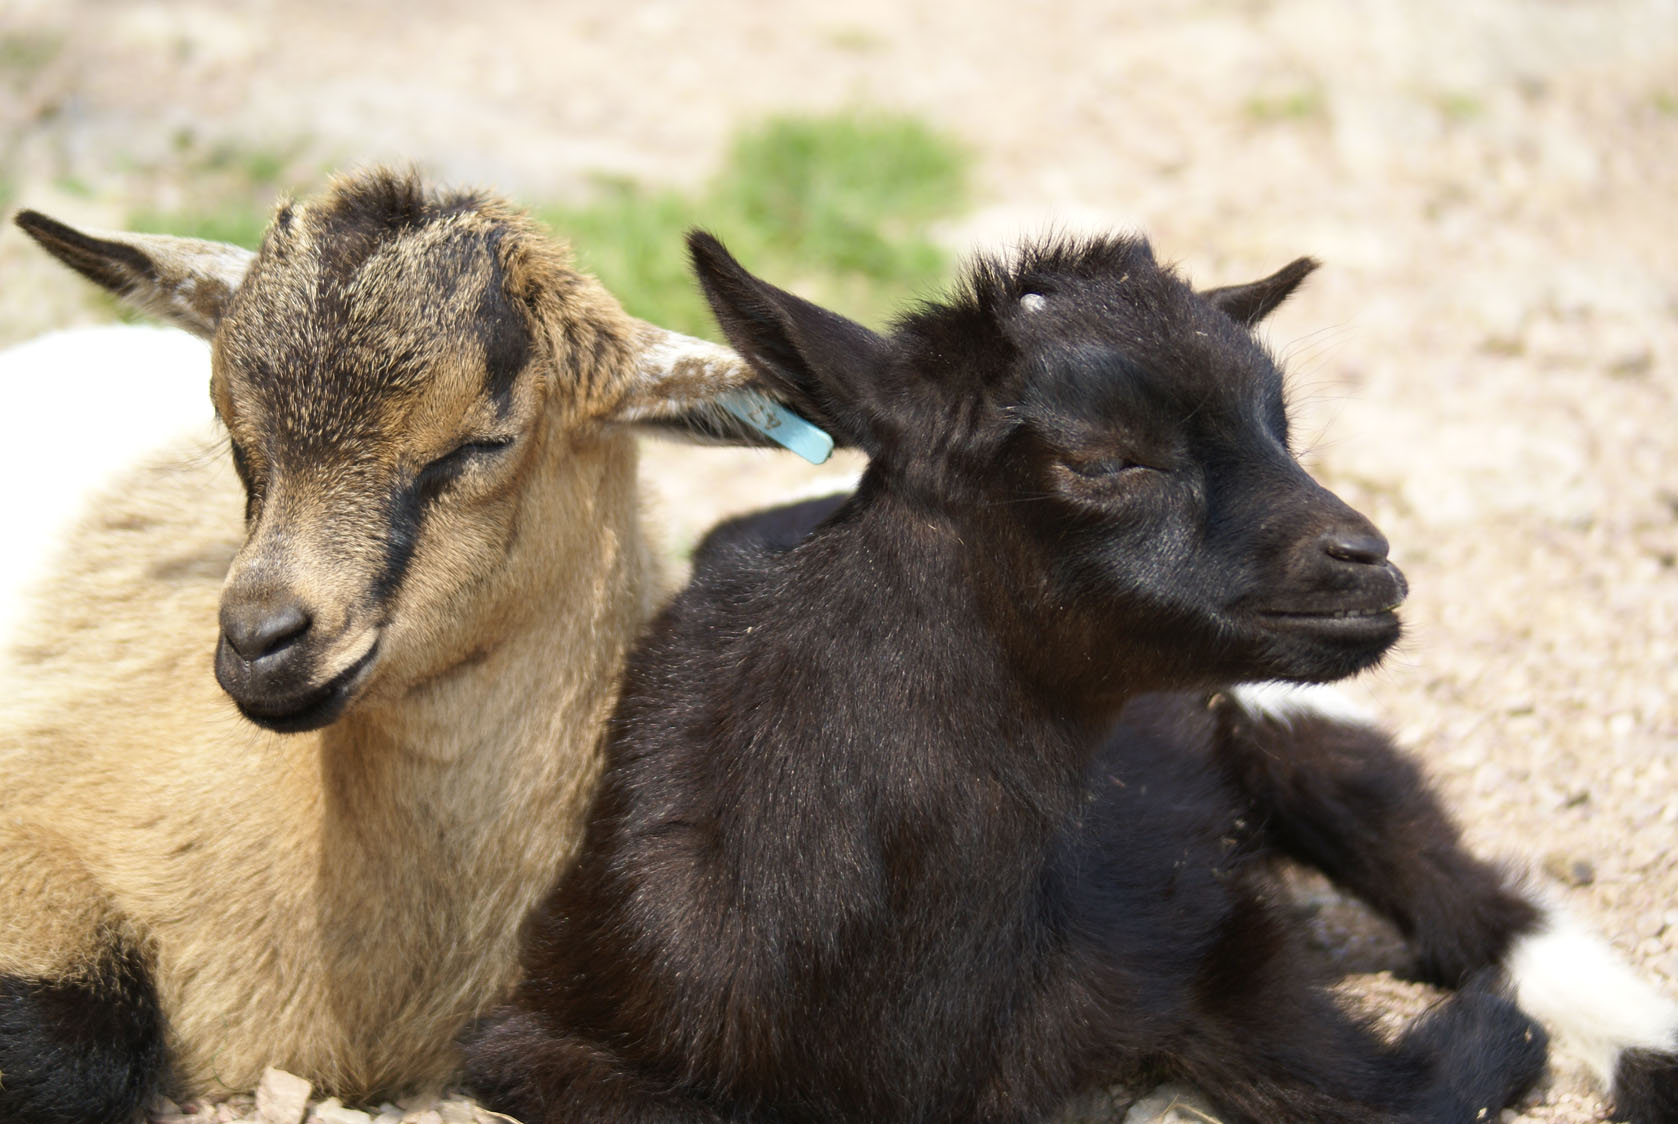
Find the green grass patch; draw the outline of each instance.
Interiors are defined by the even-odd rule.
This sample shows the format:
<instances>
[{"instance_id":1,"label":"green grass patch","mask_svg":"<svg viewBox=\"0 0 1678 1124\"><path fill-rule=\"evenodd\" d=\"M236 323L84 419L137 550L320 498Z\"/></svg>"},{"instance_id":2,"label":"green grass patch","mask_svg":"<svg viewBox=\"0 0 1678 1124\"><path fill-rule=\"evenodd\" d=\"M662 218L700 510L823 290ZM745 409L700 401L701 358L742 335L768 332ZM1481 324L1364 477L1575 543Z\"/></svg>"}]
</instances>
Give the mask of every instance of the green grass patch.
<instances>
[{"instance_id":1,"label":"green grass patch","mask_svg":"<svg viewBox=\"0 0 1678 1124\"><path fill-rule=\"evenodd\" d=\"M968 203L971 154L960 143L911 117L848 111L833 115L775 117L737 136L717 177L695 196L618 181L603 181L587 205L538 207L536 214L575 244L581 264L602 279L632 313L675 330L717 338L709 313L688 272L683 241L685 231L699 225L717 234L750 269L865 322L878 324L913 298L924 296L948 279L951 257L926 235L929 225L962 212Z\"/></svg>"},{"instance_id":2,"label":"green grass patch","mask_svg":"<svg viewBox=\"0 0 1678 1124\"><path fill-rule=\"evenodd\" d=\"M695 193L655 188L620 178L601 177L584 204L535 206L533 213L574 245L582 266L599 277L634 314L668 328L714 339L719 336L687 267L684 234L694 226L712 230L755 272L867 323L878 324L916 298L928 295L949 278L953 259L927 233L934 223L961 214L969 201L972 154L961 143L912 117L850 110L830 115L775 117L742 132L731 143L719 174ZM301 145L287 149L203 143L188 130L175 135L171 175L181 190L168 206L139 207L127 216L130 229L216 240L257 247L280 194L311 189L320 171L300 158Z\"/></svg>"},{"instance_id":3,"label":"green grass patch","mask_svg":"<svg viewBox=\"0 0 1678 1124\"><path fill-rule=\"evenodd\" d=\"M830 45L839 50L857 54L868 54L882 49L887 45L884 37L870 30L859 27L840 27L827 32L827 39Z\"/></svg>"},{"instance_id":4,"label":"green grass patch","mask_svg":"<svg viewBox=\"0 0 1678 1124\"><path fill-rule=\"evenodd\" d=\"M301 143L285 147L250 146L227 141L205 144L188 128L173 135L174 160L169 175L183 185L182 199L167 206L143 206L129 213L128 225L131 229L227 242L251 248L258 246L279 196L308 185L315 176L314 168L300 163Z\"/></svg>"},{"instance_id":5,"label":"green grass patch","mask_svg":"<svg viewBox=\"0 0 1678 1124\"><path fill-rule=\"evenodd\" d=\"M1247 99L1243 106L1244 112L1251 120L1266 124L1323 120L1327 118L1327 100L1323 90L1314 86L1275 95L1256 95Z\"/></svg>"},{"instance_id":6,"label":"green grass patch","mask_svg":"<svg viewBox=\"0 0 1678 1124\"><path fill-rule=\"evenodd\" d=\"M1440 112L1449 120L1456 122L1467 122L1483 116L1485 109L1484 102L1475 95L1462 92L1447 92L1437 95L1435 102Z\"/></svg>"},{"instance_id":7,"label":"green grass patch","mask_svg":"<svg viewBox=\"0 0 1678 1124\"><path fill-rule=\"evenodd\" d=\"M25 31L0 34L0 76L12 84L19 86L26 85L62 52L65 42L63 35L53 33Z\"/></svg>"},{"instance_id":8,"label":"green grass patch","mask_svg":"<svg viewBox=\"0 0 1678 1124\"><path fill-rule=\"evenodd\" d=\"M86 180L72 174L64 174L54 179L54 188L61 193L77 198L86 199L94 197L96 193L92 186Z\"/></svg>"},{"instance_id":9,"label":"green grass patch","mask_svg":"<svg viewBox=\"0 0 1678 1124\"><path fill-rule=\"evenodd\" d=\"M261 204L243 200L222 200L209 205L176 209L140 209L131 214L127 225L132 231L158 233L230 243L250 249L258 247L272 214L272 198L267 203Z\"/></svg>"}]
</instances>

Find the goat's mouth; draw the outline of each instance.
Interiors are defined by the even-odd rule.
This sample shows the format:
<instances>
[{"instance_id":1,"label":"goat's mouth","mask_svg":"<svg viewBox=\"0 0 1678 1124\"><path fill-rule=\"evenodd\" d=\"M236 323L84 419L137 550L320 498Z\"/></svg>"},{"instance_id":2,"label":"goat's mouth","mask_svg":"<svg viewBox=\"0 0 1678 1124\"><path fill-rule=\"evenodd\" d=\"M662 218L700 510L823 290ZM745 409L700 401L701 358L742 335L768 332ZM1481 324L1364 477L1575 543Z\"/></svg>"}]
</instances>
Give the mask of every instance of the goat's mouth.
<instances>
[{"instance_id":1,"label":"goat's mouth","mask_svg":"<svg viewBox=\"0 0 1678 1124\"><path fill-rule=\"evenodd\" d=\"M1311 629L1330 628L1356 628L1363 624L1394 622L1401 603L1395 603L1373 607L1293 608L1261 610L1257 615L1270 627L1299 627Z\"/></svg>"},{"instance_id":2,"label":"goat's mouth","mask_svg":"<svg viewBox=\"0 0 1678 1124\"><path fill-rule=\"evenodd\" d=\"M1326 635L1347 636L1363 631L1386 631L1398 627L1397 611L1402 603L1400 599L1361 605L1311 605L1268 607L1258 611L1256 615L1264 627L1270 630L1314 632Z\"/></svg>"},{"instance_id":3,"label":"goat's mouth","mask_svg":"<svg viewBox=\"0 0 1678 1124\"><path fill-rule=\"evenodd\" d=\"M1401 623L1393 605L1313 607L1277 607L1244 614L1249 644L1244 659L1238 659L1239 673L1243 677L1319 683L1338 680L1375 666L1401 637Z\"/></svg>"},{"instance_id":4,"label":"goat's mouth","mask_svg":"<svg viewBox=\"0 0 1678 1124\"><path fill-rule=\"evenodd\" d=\"M361 657L330 680L298 696L275 700L233 699L239 710L247 719L260 726L279 733L304 732L325 727L338 719L354 696L377 657L379 646L376 640Z\"/></svg>"}]
</instances>

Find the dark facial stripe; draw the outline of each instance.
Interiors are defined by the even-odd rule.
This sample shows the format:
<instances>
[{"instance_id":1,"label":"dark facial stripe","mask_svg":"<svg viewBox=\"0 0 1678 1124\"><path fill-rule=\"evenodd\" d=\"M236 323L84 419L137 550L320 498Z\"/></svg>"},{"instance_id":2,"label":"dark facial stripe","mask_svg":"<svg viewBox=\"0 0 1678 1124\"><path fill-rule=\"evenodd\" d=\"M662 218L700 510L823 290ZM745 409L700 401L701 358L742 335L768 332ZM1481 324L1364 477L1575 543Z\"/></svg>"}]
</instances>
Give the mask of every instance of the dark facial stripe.
<instances>
[{"instance_id":1,"label":"dark facial stripe","mask_svg":"<svg viewBox=\"0 0 1678 1124\"><path fill-rule=\"evenodd\" d=\"M377 603L386 603L397 595L413 556L421 528L426 500L425 490L419 481L411 483L399 479L392 487L386 510L387 524L384 565L374 583L373 594Z\"/></svg>"},{"instance_id":2,"label":"dark facial stripe","mask_svg":"<svg viewBox=\"0 0 1678 1124\"><path fill-rule=\"evenodd\" d=\"M489 277L474 321L485 356L485 392L495 404L497 416L504 418L510 412L512 391L517 376L529 362L532 349L532 338L524 316L506 297L504 276L497 251L502 232L496 231L489 238Z\"/></svg>"}]
</instances>

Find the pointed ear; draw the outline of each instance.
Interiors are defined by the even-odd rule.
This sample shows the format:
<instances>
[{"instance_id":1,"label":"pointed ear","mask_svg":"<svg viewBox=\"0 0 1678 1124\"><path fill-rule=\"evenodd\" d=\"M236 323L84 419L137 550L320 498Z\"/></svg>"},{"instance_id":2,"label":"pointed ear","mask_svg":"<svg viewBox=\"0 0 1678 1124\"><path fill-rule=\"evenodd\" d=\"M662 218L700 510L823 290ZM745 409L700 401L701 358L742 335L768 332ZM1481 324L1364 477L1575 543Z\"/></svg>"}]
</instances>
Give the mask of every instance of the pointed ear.
<instances>
[{"instance_id":1,"label":"pointed ear","mask_svg":"<svg viewBox=\"0 0 1678 1124\"><path fill-rule=\"evenodd\" d=\"M1320 263L1311 258L1303 256L1268 277L1248 284L1222 287L1204 291L1200 295L1238 322L1249 327L1258 323L1280 305Z\"/></svg>"},{"instance_id":2,"label":"pointed ear","mask_svg":"<svg viewBox=\"0 0 1678 1124\"><path fill-rule=\"evenodd\" d=\"M162 235L78 230L38 212L26 210L15 216L17 225L62 262L131 305L205 338L212 336L255 255L251 251L229 244Z\"/></svg>"},{"instance_id":3,"label":"pointed ear","mask_svg":"<svg viewBox=\"0 0 1678 1124\"><path fill-rule=\"evenodd\" d=\"M660 433L705 443L788 448L816 464L825 460L836 443L825 433L790 413L791 404L731 349L636 320L632 341L637 357L632 377L608 417L613 421L646 426Z\"/></svg>"},{"instance_id":4,"label":"pointed ear","mask_svg":"<svg viewBox=\"0 0 1678 1124\"><path fill-rule=\"evenodd\" d=\"M863 404L867 386L885 362L890 347L883 338L861 325L760 280L744 269L711 234L696 230L687 236L692 266L717 319L729 341L761 377L769 393L843 443L874 451L869 415Z\"/></svg>"}]
</instances>

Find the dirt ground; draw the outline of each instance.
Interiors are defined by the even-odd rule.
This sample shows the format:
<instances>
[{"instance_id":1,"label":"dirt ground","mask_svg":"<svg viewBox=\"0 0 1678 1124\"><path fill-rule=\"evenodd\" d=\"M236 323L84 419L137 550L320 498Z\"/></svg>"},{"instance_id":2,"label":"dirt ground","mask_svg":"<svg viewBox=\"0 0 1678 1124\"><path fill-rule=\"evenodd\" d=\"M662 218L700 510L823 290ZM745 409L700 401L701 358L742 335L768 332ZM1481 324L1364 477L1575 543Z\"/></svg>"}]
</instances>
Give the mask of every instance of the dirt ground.
<instances>
[{"instance_id":1,"label":"dirt ground","mask_svg":"<svg viewBox=\"0 0 1678 1124\"><path fill-rule=\"evenodd\" d=\"M854 0L842 6L763 1L451 4L241 0L226 3L0 0L0 33L52 49L0 55L0 168L16 203L110 225L140 196L165 202L181 189L170 159L182 135L295 148L320 163L408 160L451 182L482 183L527 200L579 195L600 171L661 183L696 183L713 169L732 127L771 112L873 104L909 110L962 136L979 153L979 209L936 234L954 247L998 247L1042 229L1140 228L1202 284L1248 280L1306 252L1326 265L1267 328L1288 366L1312 468L1383 527L1412 586L1406 642L1384 668L1350 687L1426 761L1479 851L1518 864L1678 998L1678 332L1678 7L1668 0L1203 0L1199 2ZM758 503L815 476L776 456L657 448L647 464L678 546L722 512ZM75 280L9 229L0 234L0 344L98 316ZM1328 890L1304 886L1326 952L1352 971L1347 990L1385 1007L1415 1011L1428 997L1390 975L1403 959L1377 927ZM1534 1099L1506 1121L1600 1120L1603 1107L1578 1068L1563 1060Z\"/></svg>"}]
</instances>

